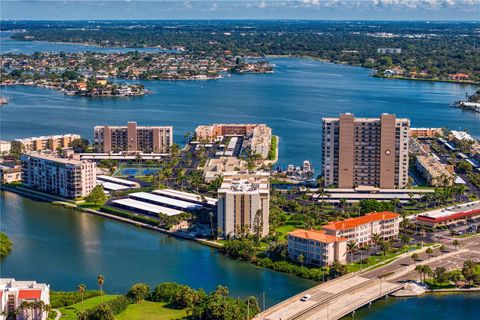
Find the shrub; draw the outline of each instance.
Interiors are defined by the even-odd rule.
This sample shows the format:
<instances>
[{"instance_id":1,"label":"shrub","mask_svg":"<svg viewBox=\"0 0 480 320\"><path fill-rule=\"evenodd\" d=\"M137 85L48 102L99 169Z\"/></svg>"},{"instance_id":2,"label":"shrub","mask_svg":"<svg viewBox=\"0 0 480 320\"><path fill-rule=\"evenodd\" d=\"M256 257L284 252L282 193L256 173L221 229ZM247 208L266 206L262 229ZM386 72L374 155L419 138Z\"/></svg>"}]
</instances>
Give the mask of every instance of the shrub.
<instances>
[{"instance_id":1,"label":"shrub","mask_svg":"<svg viewBox=\"0 0 480 320\"><path fill-rule=\"evenodd\" d=\"M150 289L148 285L144 283L140 283L133 285L130 289L127 294L127 297L131 299L136 303L139 303L143 301L148 295L150 291Z\"/></svg>"},{"instance_id":2,"label":"shrub","mask_svg":"<svg viewBox=\"0 0 480 320\"><path fill-rule=\"evenodd\" d=\"M185 286L172 282L166 282L158 285L154 289L147 298L147 300L158 302L174 303L176 299L177 295L182 289Z\"/></svg>"}]
</instances>

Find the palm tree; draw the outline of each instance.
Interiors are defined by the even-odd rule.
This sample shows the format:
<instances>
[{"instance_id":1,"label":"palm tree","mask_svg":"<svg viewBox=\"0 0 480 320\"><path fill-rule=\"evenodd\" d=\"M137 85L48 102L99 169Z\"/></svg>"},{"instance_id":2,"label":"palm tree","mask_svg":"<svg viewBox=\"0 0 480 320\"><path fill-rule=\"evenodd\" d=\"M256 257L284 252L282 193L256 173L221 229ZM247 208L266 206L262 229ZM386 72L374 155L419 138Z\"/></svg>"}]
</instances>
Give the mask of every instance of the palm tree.
<instances>
[{"instance_id":1,"label":"palm tree","mask_svg":"<svg viewBox=\"0 0 480 320\"><path fill-rule=\"evenodd\" d=\"M81 295L82 309L83 309L84 293L86 290L86 286L84 284L80 284L78 287L78 291L79 291Z\"/></svg>"},{"instance_id":2,"label":"palm tree","mask_svg":"<svg viewBox=\"0 0 480 320\"><path fill-rule=\"evenodd\" d=\"M415 264L416 262L419 258L419 255L417 253L413 253L411 256L411 260L412 259Z\"/></svg>"},{"instance_id":3,"label":"palm tree","mask_svg":"<svg viewBox=\"0 0 480 320\"><path fill-rule=\"evenodd\" d=\"M371 238L373 243L374 243L375 247L375 253L377 256L378 252L378 244L379 244L381 240L381 236L379 234L375 233L373 233Z\"/></svg>"},{"instance_id":4,"label":"palm tree","mask_svg":"<svg viewBox=\"0 0 480 320\"><path fill-rule=\"evenodd\" d=\"M346 206L347 206L347 200L345 198L341 198L339 202L339 204L341 211L342 216L344 215Z\"/></svg>"},{"instance_id":5,"label":"palm tree","mask_svg":"<svg viewBox=\"0 0 480 320\"><path fill-rule=\"evenodd\" d=\"M407 246L410 241L410 239L406 234L402 234L400 237L401 242L405 245L403 246Z\"/></svg>"},{"instance_id":6,"label":"palm tree","mask_svg":"<svg viewBox=\"0 0 480 320\"><path fill-rule=\"evenodd\" d=\"M427 247L426 253L428 256L428 261L433 253L433 250L430 246L428 249Z\"/></svg>"},{"instance_id":7,"label":"palm tree","mask_svg":"<svg viewBox=\"0 0 480 320\"><path fill-rule=\"evenodd\" d=\"M356 242L354 241L349 241L347 244L347 248L350 253L350 262L353 262L353 254L356 250L358 248Z\"/></svg>"},{"instance_id":8,"label":"palm tree","mask_svg":"<svg viewBox=\"0 0 480 320\"><path fill-rule=\"evenodd\" d=\"M460 246L460 242L458 240L454 240L452 243L453 247L454 246L456 252L458 250L456 249Z\"/></svg>"},{"instance_id":9,"label":"palm tree","mask_svg":"<svg viewBox=\"0 0 480 320\"><path fill-rule=\"evenodd\" d=\"M391 204L392 204L394 208L394 212L397 213L397 210L400 203L400 199L396 198L392 199L394 200L391 200Z\"/></svg>"},{"instance_id":10,"label":"palm tree","mask_svg":"<svg viewBox=\"0 0 480 320\"><path fill-rule=\"evenodd\" d=\"M103 293L103 285L105 281L104 277L103 275L99 275L97 278L97 282L100 288L101 297L101 301L102 301Z\"/></svg>"},{"instance_id":11,"label":"palm tree","mask_svg":"<svg viewBox=\"0 0 480 320\"><path fill-rule=\"evenodd\" d=\"M303 254L300 254L298 257L298 261L303 267L303 265L305 258Z\"/></svg>"},{"instance_id":12,"label":"palm tree","mask_svg":"<svg viewBox=\"0 0 480 320\"><path fill-rule=\"evenodd\" d=\"M390 241L386 240L388 241L381 241L380 245L382 252L383 250L383 255L386 256L387 252L390 250L391 246L391 245Z\"/></svg>"}]
</instances>

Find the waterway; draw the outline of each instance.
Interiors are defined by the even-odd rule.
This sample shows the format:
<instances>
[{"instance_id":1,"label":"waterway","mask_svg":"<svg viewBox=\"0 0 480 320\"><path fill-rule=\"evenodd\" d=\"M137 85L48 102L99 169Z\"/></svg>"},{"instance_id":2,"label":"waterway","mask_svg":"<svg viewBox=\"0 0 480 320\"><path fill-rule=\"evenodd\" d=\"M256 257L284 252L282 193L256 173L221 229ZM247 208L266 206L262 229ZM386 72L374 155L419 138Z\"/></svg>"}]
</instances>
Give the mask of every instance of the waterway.
<instances>
[{"instance_id":1,"label":"waterway","mask_svg":"<svg viewBox=\"0 0 480 320\"><path fill-rule=\"evenodd\" d=\"M470 293L466 294L427 294L419 298L390 298L376 302L370 308L366 307L356 312L354 316L346 316L342 320L354 319L365 320L386 320L428 319L433 317L437 320L469 320L478 319L478 314L480 299L480 294L476 293Z\"/></svg>"},{"instance_id":2,"label":"waterway","mask_svg":"<svg viewBox=\"0 0 480 320\"><path fill-rule=\"evenodd\" d=\"M447 83L422 82L399 80L388 80L370 77L367 69L303 59L270 59L277 65L275 74L255 74L235 75L218 80L202 81L144 81L145 86L154 94L137 97L116 97L94 98L66 96L56 91L40 88L20 86L0 88L1 94L9 98L9 104L1 108L2 125L0 131L2 139L6 139L62 133L77 133L92 140L94 125L125 125L127 121L136 121L141 125L173 125L175 142L183 144L185 132L193 132L197 125L216 123L265 123L272 127L274 134L280 136L279 155L279 165L298 164L308 158L317 170L321 167L321 133L322 117L335 116L345 112L351 112L359 116L378 116L383 112L394 113L401 117L409 117L413 127L427 126L448 127L452 129L467 129L474 135L480 138L480 114L453 108L449 108L449 104L464 97L466 92L472 93L476 87Z\"/></svg>"},{"instance_id":3,"label":"waterway","mask_svg":"<svg viewBox=\"0 0 480 320\"><path fill-rule=\"evenodd\" d=\"M152 286L165 281L174 281L210 291L220 284L227 286L234 296L255 295L262 301L262 293L265 292L265 301L267 306L287 298L314 285L314 282L230 259L221 254L216 250L187 240L183 240L115 221L69 209L29 199L10 192L1 191L0 196L0 230L7 233L14 245L12 253L0 262L0 277L14 277L18 279L31 279L51 284L53 290L76 290L79 283L85 283L90 290L96 288L96 277L100 274L105 276L105 291L112 293L124 293L135 282L145 282Z\"/></svg>"}]
</instances>

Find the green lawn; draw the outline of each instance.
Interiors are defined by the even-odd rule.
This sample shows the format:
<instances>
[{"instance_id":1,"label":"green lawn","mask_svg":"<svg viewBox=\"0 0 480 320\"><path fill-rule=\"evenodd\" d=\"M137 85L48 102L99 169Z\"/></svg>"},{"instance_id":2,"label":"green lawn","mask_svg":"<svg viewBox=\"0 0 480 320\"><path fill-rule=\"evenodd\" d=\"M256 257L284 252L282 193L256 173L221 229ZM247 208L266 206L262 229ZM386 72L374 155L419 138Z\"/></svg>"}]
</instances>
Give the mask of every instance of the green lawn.
<instances>
[{"instance_id":1,"label":"green lawn","mask_svg":"<svg viewBox=\"0 0 480 320\"><path fill-rule=\"evenodd\" d=\"M118 320L166 320L187 319L187 315L185 309L177 310L179 309L171 309L164 306L167 304L156 302L145 301L140 304L133 304L129 305L125 311L115 317Z\"/></svg>"},{"instance_id":2,"label":"green lawn","mask_svg":"<svg viewBox=\"0 0 480 320\"><path fill-rule=\"evenodd\" d=\"M73 320L77 319L76 315L76 311L80 310L92 308L101 303L117 297L117 295L105 295L102 297L98 296L96 297L90 298L83 301L83 305L81 302L76 304L75 304L65 307L59 309L62 314L61 320Z\"/></svg>"},{"instance_id":3,"label":"green lawn","mask_svg":"<svg viewBox=\"0 0 480 320\"><path fill-rule=\"evenodd\" d=\"M281 226L275 229L275 231L279 233L278 238L278 240L285 240L288 233L294 230L298 229L298 228L292 225L283 225L285 226Z\"/></svg>"}]
</instances>

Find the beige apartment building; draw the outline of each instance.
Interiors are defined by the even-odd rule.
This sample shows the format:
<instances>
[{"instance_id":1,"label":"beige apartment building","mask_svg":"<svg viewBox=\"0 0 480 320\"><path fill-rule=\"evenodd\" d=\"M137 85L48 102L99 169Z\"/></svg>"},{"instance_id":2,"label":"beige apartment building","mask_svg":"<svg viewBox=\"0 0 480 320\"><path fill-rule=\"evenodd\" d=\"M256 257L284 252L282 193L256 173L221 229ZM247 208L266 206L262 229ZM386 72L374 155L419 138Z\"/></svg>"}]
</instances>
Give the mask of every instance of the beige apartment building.
<instances>
[{"instance_id":1,"label":"beige apartment building","mask_svg":"<svg viewBox=\"0 0 480 320\"><path fill-rule=\"evenodd\" d=\"M270 128L264 124L214 124L212 125L201 125L196 128L195 132L196 140L202 142L213 142L222 137L230 137L239 136L244 137L244 147L249 147L253 152L261 155L265 160L268 156L271 144L272 132Z\"/></svg>"},{"instance_id":2,"label":"beige apartment building","mask_svg":"<svg viewBox=\"0 0 480 320\"><path fill-rule=\"evenodd\" d=\"M410 121L406 119L400 119L392 114L383 114L378 118L354 118L352 113L343 114L338 118L323 118L323 157L322 168L325 186L335 186L339 188L351 188L357 186L374 186L387 189L404 188L408 182L408 150Z\"/></svg>"},{"instance_id":3,"label":"beige apartment building","mask_svg":"<svg viewBox=\"0 0 480 320\"><path fill-rule=\"evenodd\" d=\"M454 170L452 165L444 165L441 163L432 155L426 154L428 155L417 155L415 162L417 170L419 171L426 180L429 186L440 187L453 185L455 180L454 175Z\"/></svg>"},{"instance_id":4,"label":"beige apartment building","mask_svg":"<svg viewBox=\"0 0 480 320\"><path fill-rule=\"evenodd\" d=\"M343 264L346 263L347 249L347 239L326 234L324 230L308 230L298 229L288 233L288 251L290 259L298 262L302 262L309 265L313 265L318 267L329 266L335 261L337 261Z\"/></svg>"},{"instance_id":5,"label":"beige apartment building","mask_svg":"<svg viewBox=\"0 0 480 320\"><path fill-rule=\"evenodd\" d=\"M204 182L209 183L214 180L218 177L223 176L223 174L241 171L245 171L247 168L247 162L242 159L231 157L222 157L218 158L213 158L208 160L204 167L203 172Z\"/></svg>"},{"instance_id":6,"label":"beige apartment building","mask_svg":"<svg viewBox=\"0 0 480 320\"><path fill-rule=\"evenodd\" d=\"M28 153L28 152L37 151L50 150L55 151L59 148L67 148L73 140L80 139L82 136L75 134L66 134L62 135L55 135L47 136L33 137L13 140L22 143L22 151Z\"/></svg>"},{"instance_id":7,"label":"beige apartment building","mask_svg":"<svg viewBox=\"0 0 480 320\"><path fill-rule=\"evenodd\" d=\"M256 226L260 226L260 220L262 225L261 235L266 236L269 232L269 202L270 198L269 187L269 173L257 172L255 173L225 173L222 185L218 190L217 217L218 227L221 231L222 237L234 237L244 230L248 233L255 233ZM262 215L257 217L258 214Z\"/></svg>"},{"instance_id":8,"label":"beige apartment building","mask_svg":"<svg viewBox=\"0 0 480 320\"><path fill-rule=\"evenodd\" d=\"M22 154L21 158L22 164L22 182L29 187L44 192L71 199L88 196L96 184L96 165L94 162L57 157L51 154L41 153L30 153L28 154Z\"/></svg>"},{"instance_id":9,"label":"beige apartment building","mask_svg":"<svg viewBox=\"0 0 480 320\"><path fill-rule=\"evenodd\" d=\"M109 153L129 152L134 153L138 152L151 153L169 153L173 142L173 126L137 126L137 122L128 122L127 126L95 126L94 131L94 141L96 152Z\"/></svg>"},{"instance_id":10,"label":"beige apartment building","mask_svg":"<svg viewBox=\"0 0 480 320\"><path fill-rule=\"evenodd\" d=\"M399 232L400 214L385 211L387 212L374 212L360 217L347 219L330 223L322 227L327 235L348 239L348 241L354 241L358 246L362 247L363 245L372 243L372 238L373 234L377 234L384 240L394 239L398 237Z\"/></svg>"}]
</instances>

